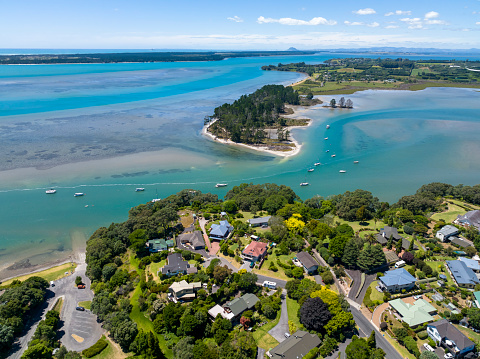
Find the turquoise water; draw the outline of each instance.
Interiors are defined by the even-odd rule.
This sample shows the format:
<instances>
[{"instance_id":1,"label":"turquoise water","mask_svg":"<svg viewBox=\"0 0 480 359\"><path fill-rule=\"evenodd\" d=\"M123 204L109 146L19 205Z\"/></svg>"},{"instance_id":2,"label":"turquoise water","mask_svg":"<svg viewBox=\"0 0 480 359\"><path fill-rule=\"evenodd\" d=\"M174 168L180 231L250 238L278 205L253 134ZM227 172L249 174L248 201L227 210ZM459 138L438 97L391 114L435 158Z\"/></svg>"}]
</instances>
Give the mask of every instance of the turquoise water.
<instances>
[{"instance_id":1,"label":"turquoise water","mask_svg":"<svg viewBox=\"0 0 480 359\"><path fill-rule=\"evenodd\" d=\"M314 123L307 129L294 130L293 135L304 145L299 155L285 159L214 143L200 136L204 116L212 114L214 107L270 83L291 83L301 78L300 74L260 71L261 65L299 61L318 62L334 56L330 54L301 57L230 59L220 62L190 63L72 65L0 66L0 181L0 259L2 267L21 258L30 258L32 263L40 263L66 256L72 248L71 236L76 230L89 235L98 227L125 220L131 207L158 197L163 197L187 187L215 193L221 197L232 187L243 182L288 184L304 199L317 194L327 196L359 188L370 190L382 200L393 202L403 195L411 194L422 184L434 181L470 184L478 184L480 172L480 124L479 120L480 92L469 89L435 88L417 92L383 91L366 91L346 96L354 101L354 110L331 110L318 107L307 109L296 115L312 118ZM315 161L323 163L312 173L306 173ZM215 189L216 182L228 182L228 188ZM56 195L45 195L45 188L57 188ZM73 198L73 192L86 192L85 197ZM305 179L310 183L309 187L298 187ZM146 187L145 192L134 192L137 186ZM35 167L41 170L20 170L27 167Z\"/></svg>"}]
</instances>

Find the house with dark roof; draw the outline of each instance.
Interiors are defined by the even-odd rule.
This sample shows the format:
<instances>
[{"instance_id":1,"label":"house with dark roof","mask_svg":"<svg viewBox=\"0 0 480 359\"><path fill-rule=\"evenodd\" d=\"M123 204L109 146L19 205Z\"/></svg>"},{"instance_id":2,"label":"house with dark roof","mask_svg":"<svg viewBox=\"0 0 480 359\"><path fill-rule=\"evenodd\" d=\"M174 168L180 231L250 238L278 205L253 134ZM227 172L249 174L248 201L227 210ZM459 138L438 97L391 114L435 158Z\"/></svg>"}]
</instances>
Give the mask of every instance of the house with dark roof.
<instances>
[{"instance_id":1,"label":"house with dark roof","mask_svg":"<svg viewBox=\"0 0 480 359\"><path fill-rule=\"evenodd\" d=\"M179 235L178 238L181 244L189 244L193 249L198 250L203 249L205 248L205 244L202 232L200 231L195 231L191 233L184 233Z\"/></svg>"},{"instance_id":2,"label":"house with dark roof","mask_svg":"<svg viewBox=\"0 0 480 359\"><path fill-rule=\"evenodd\" d=\"M234 229L234 227L230 225L228 221L224 220L217 224L212 224L210 231L209 238L213 240L222 240L227 239Z\"/></svg>"},{"instance_id":3,"label":"house with dark roof","mask_svg":"<svg viewBox=\"0 0 480 359\"><path fill-rule=\"evenodd\" d=\"M264 217L258 218L254 218L250 219L247 221L251 227L266 226L268 226L268 221L270 220L271 216L266 216Z\"/></svg>"},{"instance_id":4,"label":"house with dark roof","mask_svg":"<svg viewBox=\"0 0 480 359\"><path fill-rule=\"evenodd\" d=\"M241 297L235 299L223 305L223 307L217 304L207 312L214 320L219 313L224 319L233 320L237 318L246 310L253 308L258 301L259 303L259 298L255 295L250 293L246 293Z\"/></svg>"},{"instance_id":5,"label":"house with dark roof","mask_svg":"<svg viewBox=\"0 0 480 359\"><path fill-rule=\"evenodd\" d=\"M319 338L316 334L311 334L305 331L298 330L287 338L282 342L274 348L269 350L267 354L270 358L277 359L299 359L304 357L308 352L314 348L319 346L321 342Z\"/></svg>"},{"instance_id":6,"label":"house with dark roof","mask_svg":"<svg viewBox=\"0 0 480 359\"><path fill-rule=\"evenodd\" d=\"M165 275L170 276L181 274L187 274L196 273L197 271L195 267L191 267L189 263L183 259L181 253L172 253L167 256L167 264L160 269L161 273Z\"/></svg>"},{"instance_id":7,"label":"house with dark roof","mask_svg":"<svg viewBox=\"0 0 480 359\"><path fill-rule=\"evenodd\" d=\"M454 356L454 358L466 358L475 357L473 354L475 350L475 343L462 333L446 319L441 320L427 325L427 333L437 344L449 349L449 350Z\"/></svg>"},{"instance_id":8,"label":"house with dark roof","mask_svg":"<svg viewBox=\"0 0 480 359\"><path fill-rule=\"evenodd\" d=\"M452 236L449 238L451 243L457 246L462 248L466 248L470 246L473 246L473 242L470 241L463 238L461 238L457 236Z\"/></svg>"},{"instance_id":9,"label":"house with dark roof","mask_svg":"<svg viewBox=\"0 0 480 359\"><path fill-rule=\"evenodd\" d=\"M267 243L262 242L252 241L242 252L242 258L252 262L259 262L266 256L268 247Z\"/></svg>"},{"instance_id":10,"label":"house with dark roof","mask_svg":"<svg viewBox=\"0 0 480 359\"><path fill-rule=\"evenodd\" d=\"M317 270L319 265L317 261L308 253L304 251L303 251L296 254L296 257L298 260L302 265L305 271L309 274L313 273Z\"/></svg>"},{"instance_id":11,"label":"house with dark roof","mask_svg":"<svg viewBox=\"0 0 480 359\"><path fill-rule=\"evenodd\" d=\"M453 223L466 227L474 227L480 230L480 210L473 210L468 212L464 215L458 215L454 222Z\"/></svg>"},{"instance_id":12,"label":"house with dark roof","mask_svg":"<svg viewBox=\"0 0 480 359\"><path fill-rule=\"evenodd\" d=\"M459 233L459 230L455 227L451 225L447 225L443 227L436 233L436 238L443 242L447 241L450 237L455 236Z\"/></svg>"},{"instance_id":13,"label":"house with dark roof","mask_svg":"<svg viewBox=\"0 0 480 359\"><path fill-rule=\"evenodd\" d=\"M394 247L400 238L402 241L402 249L407 250L408 250L410 246L410 243L411 242L399 235L397 228L393 227L386 226L380 230L380 232L375 235L375 240L383 246L385 246L388 242L391 236L392 238ZM418 246L414 244L413 250L418 250Z\"/></svg>"},{"instance_id":14,"label":"house with dark roof","mask_svg":"<svg viewBox=\"0 0 480 359\"><path fill-rule=\"evenodd\" d=\"M404 289L409 290L415 286L416 278L414 277L403 268L399 268L385 272L385 275L379 278L379 286L382 290L387 291L391 293L398 292Z\"/></svg>"},{"instance_id":15,"label":"house with dark roof","mask_svg":"<svg viewBox=\"0 0 480 359\"><path fill-rule=\"evenodd\" d=\"M447 260L446 263L448 269L454 280L459 287L470 288L474 288L476 284L480 283L480 282L475 273L475 272L466 265L465 262L458 260Z\"/></svg>"}]
</instances>

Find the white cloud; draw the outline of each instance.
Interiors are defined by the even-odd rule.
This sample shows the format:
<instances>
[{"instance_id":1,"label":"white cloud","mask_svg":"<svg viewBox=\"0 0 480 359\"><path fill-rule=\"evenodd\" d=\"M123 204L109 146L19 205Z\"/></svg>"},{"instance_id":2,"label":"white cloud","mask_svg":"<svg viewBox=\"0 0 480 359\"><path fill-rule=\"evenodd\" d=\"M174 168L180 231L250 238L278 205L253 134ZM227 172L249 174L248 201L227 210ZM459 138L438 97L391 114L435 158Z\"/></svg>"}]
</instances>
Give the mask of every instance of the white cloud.
<instances>
[{"instance_id":1,"label":"white cloud","mask_svg":"<svg viewBox=\"0 0 480 359\"><path fill-rule=\"evenodd\" d=\"M369 27L377 27L381 25L377 22L373 22L369 24L366 25Z\"/></svg>"},{"instance_id":2,"label":"white cloud","mask_svg":"<svg viewBox=\"0 0 480 359\"><path fill-rule=\"evenodd\" d=\"M358 15L369 15L374 14L377 12L373 9L371 8L367 8L363 9L360 9L352 12Z\"/></svg>"},{"instance_id":3,"label":"white cloud","mask_svg":"<svg viewBox=\"0 0 480 359\"><path fill-rule=\"evenodd\" d=\"M389 12L385 14L385 16L400 15L411 15L411 11L396 10L395 12Z\"/></svg>"},{"instance_id":4,"label":"white cloud","mask_svg":"<svg viewBox=\"0 0 480 359\"><path fill-rule=\"evenodd\" d=\"M338 23L334 20L328 20L322 17L315 17L308 21L290 18L282 18L278 19L268 18L261 16L257 19L257 23L261 24L266 23L278 23L284 25L306 25L310 26L323 25L335 25Z\"/></svg>"},{"instance_id":5,"label":"white cloud","mask_svg":"<svg viewBox=\"0 0 480 359\"><path fill-rule=\"evenodd\" d=\"M439 13L434 11L431 11L425 14L425 19L433 19L438 17L439 15Z\"/></svg>"},{"instance_id":6,"label":"white cloud","mask_svg":"<svg viewBox=\"0 0 480 359\"><path fill-rule=\"evenodd\" d=\"M475 25L480 25L480 21L475 23L477 24Z\"/></svg>"},{"instance_id":7,"label":"white cloud","mask_svg":"<svg viewBox=\"0 0 480 359\"><path fill-rule=\"evenodd\" d=\"M389 25L384 27L386 28L384 29L392 29L399 28L399 26L397 25Z\"/></svg>"},{"instance_id":8,"label":"white cloud","mask_svg":"<svg viewBox=\"0 0 480 359\"><path fill-rule=\"evenodd\" d=\"M410 29L419 29L423 28L423 24L421 19L419 18L403 18L399 20L408 24L408 27Z\"/></svg>"},{"instance_id":9,"label":"white cloud","mask_svg":"<svg viewBox=\"0 0 480 359\"><path fill-rule=\"evenodd\" d=\"M344 21L345 24L349 26L362 26L366 24L362 22L356 22Z\"/></svg>"},{"instance_id":10,"label":"white cloud","mask_svg":"<svg viewBox=\"0 0 480 359\"><path fill-rule=\"evenodd\" d=\"M231 17L227 17L227 19L238 23L243 22L243 21L244 20L239 17L235 15L236 16Z\"/></svg>"},{"instance_id":11,"label":"white cloud","mask_svg":"<svg viewBox=\"0 0 480 359\"><path fill-rule=\"evenodd\" d=\"M425 20L425 23L431 25L448 25L448 23L446 21L442 20Z\"/></svg>"}]
</instances>

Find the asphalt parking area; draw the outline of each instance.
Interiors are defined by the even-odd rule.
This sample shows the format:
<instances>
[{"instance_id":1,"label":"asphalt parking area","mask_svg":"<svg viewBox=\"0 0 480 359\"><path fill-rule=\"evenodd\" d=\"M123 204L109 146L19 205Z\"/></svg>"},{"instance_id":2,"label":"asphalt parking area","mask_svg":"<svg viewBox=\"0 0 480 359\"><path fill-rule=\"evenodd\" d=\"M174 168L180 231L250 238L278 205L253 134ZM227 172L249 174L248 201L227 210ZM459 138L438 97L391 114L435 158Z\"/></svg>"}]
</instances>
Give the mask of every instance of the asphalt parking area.
<instances>
[{"instance_id":1,"label":"asphalt parking area","mask_svg":"<svg viewBox=\"0 0 480 359\"><path fill-rule=\"evenodd\" d=\"M96 321L97 320L96 316L89 311L75 311L72 315L68 333L70 336L75 335L83 339L82 343L84 342L88 342L92 339L92 335L96 332L95 328L97 324ZM77 343L79 341L76 339Z\"/></svg>"}]
</instances>

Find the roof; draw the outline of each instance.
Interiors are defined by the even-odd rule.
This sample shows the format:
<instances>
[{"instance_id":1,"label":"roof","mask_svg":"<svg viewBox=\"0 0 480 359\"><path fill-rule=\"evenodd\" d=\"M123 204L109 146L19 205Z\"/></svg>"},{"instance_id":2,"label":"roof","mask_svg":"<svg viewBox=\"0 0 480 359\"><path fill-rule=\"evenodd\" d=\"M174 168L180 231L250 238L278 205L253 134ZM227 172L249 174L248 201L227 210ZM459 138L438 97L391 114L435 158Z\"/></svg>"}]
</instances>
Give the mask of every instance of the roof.
<instances>
[{"instance_id":1,"label":"roof","mask_svg":"<svg viewBox=\"0 0 480 359\"><path fill-rule=\"evenodd\" d=\"M449 238L451 242L452 243L457 245L463 248L465 248L473 245L473 243L467 240L460 238L456 236L453 236Z\"/></svg>"},{"instance_id":2,"label":"roof","mask_svg":"<svg viewBox=\"0 0 480 359\"><path fill-rule=\"evenodd\" d=\"M410 241L404 238L402 238L402 248L406 250L408 250L410 246ZM418 250L418 246L414 244L413 248L414 250Z\"/></svg>"},{"instance_id":3,"label":"roof","mask_svg":"<svg viewBox=\"0 0 480 359\"><path fill-rule=\"evenodd\" d=\"M387 239L383 237L380 233L377 233L375 236L375 238L377 241L378 242L382 245L384 245L388 243Z\"/></svg>"},{"instance_id":4,"label":"roof","mask_svg":"<svg viewBox=\"0 0 480 359\"><path fill-rule=\"evenodd\" d=\"M181 290L190 289L198 289L202 287L201 282L195 282L189 283L184 280L183 280L179 282L175 282L168 288L175 292L177 292Z\"/></svg>"},{"instance_id":5,"label":"roof","mask_svg":"<svg viewBox=\"0 0 480 359\"><path fill-rule=\"evenodd\" d=\"M478 261L468 258L464 257L459 257L458 261L459 260L465 263L467 267L475 271L480 271L480 265L478 262Z\"/></svg>"},{"instance_id":6,"label":"roof","mask_svg":"<svg viewBox=\"0 0 480 359\"><path fill-rule=\"evenodd\" d=\"M475 344L456 328L448 321L445 319L441 320L428 325L436 328L442 338L448 338L448 340L455 342L456 346L460 351Z\"/></svg>"},{"instance_id":7,"label":"roof","mask_svg":"<svg viewBox=\"0 0 480 359\"><path fill-rule=\"evenodd\" d=\"M188 262L184 260L183 259L180 253L173 253L167 256L168 265L167 263L161 270L163 274L166 274L170 272L185 271L187 270L188 266Z\"/></svg>"},{"instance_id":8,"label":"roof","mask_svg":"<svg viewBox=\"0 0 480 359\"><path fill-rule=\"evenodd\" d=\"M477 291L473 293L473 296L476 298L474 299L480 303L480 291Z\"/></svg>"},{"instance_id":9,"label":"roof","mask_svg":"<svg viewBox=\"0 0 480 359\"><path fill-rule=\"evenodd\" d=\"M393 239L398 241L399 239L403 238L398 233L398 232L397 228L388 226L386 226L380 230L379 234L381 235L388 240L392 235Z\"/></svg>"},{"instance_id":10,"label":"roof","mask_svg":"<svg viewBox=\"0 0 480 359\"><path fill-rule=\"evenodd\" d=\"M416 282L416 278L414 277L403 268L398 268L400 269L396 269L385 272L384 276L380 277L380 281L382 281L387 287L390 286L397 285L401 286L403 285L412 284Z\"/></svg>"},{"instance_id":11,"label":"roof","mask_svg":"<svg viewBox=\"0 0 480 359\"><path fill-rule=\"evenodd\" d=\"M394 263L400 260L399 259L399 258L394 251L384 251L387 263Z\"/></svg>"},{"instance_id":12,"label":"roof","mask_svg":"<svg viewBox=\"0 0 480 359\"><path fill-rule=\"evenodd\" d=\"M402 320L410 326L416 326L434 320L434 318L429 314L436 311L436 308L429 304L426 300L422 299L416 300L413 305L406 303L401 299L396 299L389 302L390 306L396 310L402 317Z\"/></svg>"},{"instance_id":13,"label":"roof","mask_svg":"<svg viewBox=\"0 0 480 359\"><path fill-rule=\"evenodd\" d=\"M480 210L471 210L473 211L469 211L464 215L458 215L456 220L454 221L457 223L463 224L464 225L473 226L477 228L480 228Z\"/></svg>"},{"instance_id":14,"label":"roof","mask_svg":"<svg viewBox=\"0 0 480 359\"><path fill-rule=\"evenodd\" d=\"M319 338L316 334L311 334L307 332L299 330L293 334L278 345L274 348L269 351L270 355L275 359L279 358L286 359L296 359L304 357L310 350L320 345L321 342Z\"/></svg>"},{"instance_id":15,"label":"roof","mask_svg":"<svg viewBox=\"0 0 480 359\"><path fill-rule=\"evenodd\" d=\"M258 257L262 255L264 255L267 250L267 243L253 241L241 252L245 255L256 257Z\"/></svg>"},{"instance_id":16,"label":"roof","mask_svg":"<svg viewBox=\"0 0 480 359\"><path fill-rule=\"evenodd\" d=\"M219 236L223 237L227 235L234 228L227 222L229 221L224 220L219 222L221 223L217 224L212 224L210 234L211 235Z\"/></svg>"},{"instance_id":17,"label":"roof","mask_svg":"<svg viewBox=\"0 0 480 359\"><path fill-rule=\"evenodd\" d=\"M265 216L265 217L249 219L248 222L248 223L253 224L257 224L268 223L269 219L270 221L271 216Z\"/></svg>"},{"instance_id":18,"label":"roof","mask_svg":"<svg viewBox=\"0 0 480 359\"><path fill-rule=\"evenodd\" d=\"M248 293L241 296L243 297L238 298L226 303L224 307L229 309L234 315L235 316L239 315L242 312L255 306L255 305L259 300L260 299L253 294L249 293Z\"/></svg>"},{"instance_id":19,"label":"roof","mask_svg":"<svg viewBox=\"0 0 480 359\"><path fill-rule=\"evenodd\" d=\"M217 304L208 311L208 314L212 316L214 318L216 318L219 313L223 318L230 320L234 317L234 314L232 313L227 313L224 309L224 308Z\"/></svg>"},{"instance_id":20,"label":"roof","mask_svg":"<svg viewBox=\"0 0 480 359\"><path fill-rule=\"evenodd\" d=\"M152 251L165 250L168 248L167 243L165 240L166 239L153 239L147 241L149 249Z\"/></svg>"},{"instance_id":21,"label":"roof","mask_svg":"<svg viewBox=\"0 0 480 359\"><path fill-rule=\"evenodd\" d=\"M317 261L308 253L304 251L303 251L296 254L297 259L301 262L304 267L308 269L314 266L318 266L319 265Z\"/></svg>"},{"instance_id":22,"label":"roof","mask_svg":"<svg viewBox=\"0 0 480 359\"><path fill-rule=\"evenodd\" d=\"M201 232L199 231L195 231L192 233L187 233L181 234L177 237L180 241L180 243L184 243L188 242L189 243L194 247L205 246L205 244L203 236Z\"/></svg>"},{"instance_id":23,"label":"roof","mask_svg":"<svg viewBox=\"0 0 480 359\"><path fill-rule=\"evenodd\" d=\"M440 233L444 235L445 236L449 236L457 234L459 231L457 228L451 225L447 225L443 227L437 232L437 234Z\"/></svg>"},{"instance_id":24,"label":"roof","mask_svg":"<svg viewBox=\"0 0 480 359\"><path fill-rule=\"evenodd\" d=\"M477 278L475 274L472 269L468 268L466 264L462 261L458 260L447 260L446 263L451 272L454 277L455 281L459 284L469 284L474 285L480 282Z\"/></svg>"}]
</instances>

